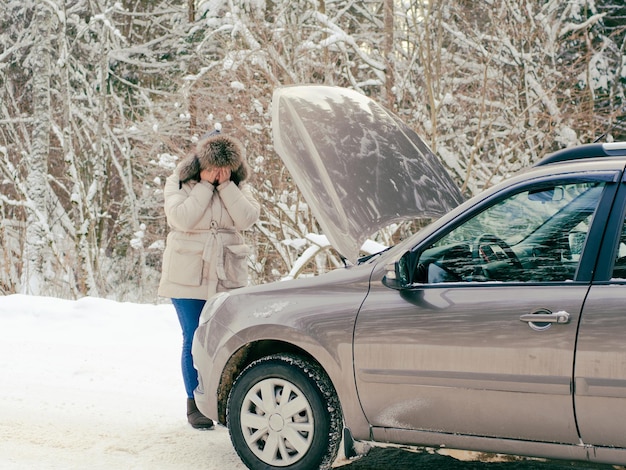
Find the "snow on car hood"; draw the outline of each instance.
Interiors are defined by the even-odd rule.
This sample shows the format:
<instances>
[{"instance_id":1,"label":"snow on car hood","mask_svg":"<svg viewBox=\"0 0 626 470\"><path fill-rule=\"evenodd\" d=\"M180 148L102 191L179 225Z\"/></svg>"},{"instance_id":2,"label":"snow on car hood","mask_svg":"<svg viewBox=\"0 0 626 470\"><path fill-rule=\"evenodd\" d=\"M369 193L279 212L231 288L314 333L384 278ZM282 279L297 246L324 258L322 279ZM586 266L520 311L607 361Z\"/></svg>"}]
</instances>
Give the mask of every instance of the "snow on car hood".
<instances>
[{"instance_id":1,"label":"snow on car hood","mask_svg":"<svg viewBox=\"0 0 626 470\"><path fill-rule=\"evenodd\" d=\"M354 264L359 254L359 249L365 240L377 231L395 222L423 217L439 217L458 205L463 199L459 190L441 163L417 134L386 109L357 91L336 87L311 85L281 87L274 91L272 105L272 122L274 146L312 210L324 233L338 252Z\"/></svg>"}]
</instances>

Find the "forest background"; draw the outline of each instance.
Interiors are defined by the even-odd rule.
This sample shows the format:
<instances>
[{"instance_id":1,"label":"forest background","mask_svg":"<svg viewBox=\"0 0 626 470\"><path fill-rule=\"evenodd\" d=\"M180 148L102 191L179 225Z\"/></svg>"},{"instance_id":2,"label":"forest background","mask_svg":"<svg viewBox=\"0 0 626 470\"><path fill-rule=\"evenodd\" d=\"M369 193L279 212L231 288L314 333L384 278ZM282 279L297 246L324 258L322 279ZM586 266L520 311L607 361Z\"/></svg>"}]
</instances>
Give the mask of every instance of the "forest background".
<instances>
[{"instance_id":1,"label":"forest background","mask_svg":"<svg viewBox=\"0 0 626 470\"><path fill-rule=\"evenodd\" d=\"M382 103L422 136L469 197L554 150L588 142L626 140L625 105L626 63L626 7L622 0L123 0L0 0L0 294L21 293L71 298L94 296L123 301L155 302L167 227L163 207L162 185L178 161L191 150L199 137L216 126L245 142L256 196L262 204L262 217L246 237L254 252L249 264L252 284L323 272L341 264L335 252L309 235L321 232L272 146L269 111L273 90L280 85L312 83L351 87ZM383 245L392 245L424 221L391 226L372 237Z\"/></svg>"}]
</instances>

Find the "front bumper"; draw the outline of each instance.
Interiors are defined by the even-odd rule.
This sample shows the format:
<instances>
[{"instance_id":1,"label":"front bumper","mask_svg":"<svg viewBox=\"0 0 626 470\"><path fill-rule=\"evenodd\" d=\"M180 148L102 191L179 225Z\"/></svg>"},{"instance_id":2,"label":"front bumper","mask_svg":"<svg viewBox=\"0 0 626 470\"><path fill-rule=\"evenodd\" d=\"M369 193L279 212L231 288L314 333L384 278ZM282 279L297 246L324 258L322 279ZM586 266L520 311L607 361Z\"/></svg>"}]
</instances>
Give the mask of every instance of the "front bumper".
<instances>
[{"instance_id":1,"label":"front bumper","mask_svg":"<svg viewBox=\"0 0 626 470\"><path fill-rule=\"evenodd\" d=\"M221 374L228 356L220 357L219 351L223 340L232 334L218 322L211 320L199 325L195 333L192 345L192 353L194 366L198 372L198 386L194 392L194 396L198 409L206 416L224 425L225 418L220 419L218 409L218 395L221 378Z\"/></svg>"}]
</instances>

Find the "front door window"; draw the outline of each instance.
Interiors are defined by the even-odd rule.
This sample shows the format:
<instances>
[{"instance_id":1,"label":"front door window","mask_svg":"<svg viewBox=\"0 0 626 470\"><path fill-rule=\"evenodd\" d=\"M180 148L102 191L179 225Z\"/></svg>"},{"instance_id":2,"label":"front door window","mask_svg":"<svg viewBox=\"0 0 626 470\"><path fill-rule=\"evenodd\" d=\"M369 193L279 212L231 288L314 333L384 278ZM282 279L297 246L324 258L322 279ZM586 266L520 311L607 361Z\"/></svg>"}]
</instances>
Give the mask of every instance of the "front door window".
<instances>
[{"instance_id":1,"label":"front door window","mask_svg":"<svg viewBox=\"0 0 626 470\"><path fill-rule=\"evenodd\" d=\"M601 182L579 182L567 184L547 186L519 192L482 211L457 227L422 251L415 266L414 281L418 283L469 282L497 281L502 282L558 282L574 280L583 245L604 186Z\"/></svg>"}]
</instances>

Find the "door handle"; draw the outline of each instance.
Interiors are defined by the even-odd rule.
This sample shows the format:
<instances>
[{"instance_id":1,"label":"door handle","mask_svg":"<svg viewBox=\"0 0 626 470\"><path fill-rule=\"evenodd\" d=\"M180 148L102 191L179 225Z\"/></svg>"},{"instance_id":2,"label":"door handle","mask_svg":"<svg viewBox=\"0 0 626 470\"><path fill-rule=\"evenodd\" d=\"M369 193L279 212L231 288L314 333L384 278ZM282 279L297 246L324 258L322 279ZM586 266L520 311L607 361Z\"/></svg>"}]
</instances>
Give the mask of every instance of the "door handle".
<instances>
[{"instance_id":1,"label":"door handle","mask_svg":"<svg viewBox=\"0 0 626 470\"><path fill-rule=\"evenodd\" d=\"M562 324L567 324L570 320L570 314L565 311L552 312L546 309L539 309L529 314L524 314L520 316L520 320L529 323L529 326L535 330L540 331L548 329L553 323Z\"/></svg>"}]
</instances>

